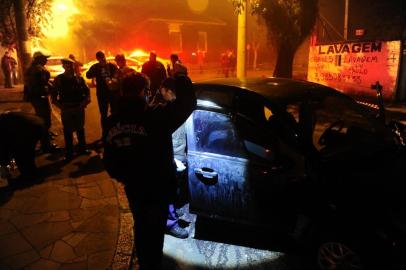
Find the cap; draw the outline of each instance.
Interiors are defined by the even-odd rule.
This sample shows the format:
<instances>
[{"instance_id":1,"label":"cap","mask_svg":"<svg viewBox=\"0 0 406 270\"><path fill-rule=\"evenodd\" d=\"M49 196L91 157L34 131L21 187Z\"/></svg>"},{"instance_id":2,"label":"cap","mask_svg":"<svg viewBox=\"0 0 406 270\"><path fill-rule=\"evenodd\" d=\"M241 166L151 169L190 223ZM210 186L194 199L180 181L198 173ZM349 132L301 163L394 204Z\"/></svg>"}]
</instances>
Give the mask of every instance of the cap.
<instances>
[{"instance_id":1,"label":"cap","mask_svg":"<svg viewBox=\"0 0 406 270\"><path fill-rule=\"evenodd\" d=\"M50 57L50 55L46 55L41 52L42 51L36 51L38 52L34 52L33 57L34 58L38 58L42 57L46 58Z\"/></svg>"},{"instance_id":2,"label":"cap","mask_svg":"<svg viewBox=\"0 0 406 270\"><path fill-rule=\"evenodd\" d=\"M75 63L75 61L69 58L62 58L61 61L63 63L73 63L71 64Z\"/></svg>"}]
</instances>

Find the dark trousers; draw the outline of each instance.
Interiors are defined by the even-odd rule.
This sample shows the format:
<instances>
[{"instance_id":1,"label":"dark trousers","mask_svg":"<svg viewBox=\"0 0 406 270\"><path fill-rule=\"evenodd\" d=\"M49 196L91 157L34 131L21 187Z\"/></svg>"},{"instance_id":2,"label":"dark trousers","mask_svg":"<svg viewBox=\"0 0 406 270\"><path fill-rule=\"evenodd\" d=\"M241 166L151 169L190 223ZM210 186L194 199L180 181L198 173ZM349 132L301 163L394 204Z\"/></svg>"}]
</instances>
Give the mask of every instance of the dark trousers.
<instances>
[{"instance_id":1,"label":"dark trousers","mask_svg":"<svg viewBox=\"0 0 406 270\"><path fill-rule=\"evenodd\" d=\"M21 174L21 177L26 178L32 178L37 176L38 175L37 168L35 162L35 148L38 141L38 139L34 139L31 141L27 141L22 144L19 145L14 147L14 150L12 154L16 162L16 164Z\"/></svg>"},{"instance_id":2,"label":"dark trousers","mask_svg":"<svg viewBox=\"0 0 406 270\"><path fill-rule=\"evenodd\" d=\"M51 108L50 103L48 97L44 98L35 98L31 100L31 103L34 108L36 115L40 117L44 121L46 129L47 132L45 132L40 141L41 141L41 147L44 149L49 148L51 144L50 137L48 132L51 126Z\"/></svg>"},{"instance_id":3,"label":"dark trousers","mask_svg":"<svg viewBox=\"0 0 406 270\"><path fill-rule=\"evenodd\" d=\"M4 70L3 68L4 80L4 87L6 88L10 88L12 87L11 72L7 70Z\"/></svg>"},{"instance_id":4,"label":"dark trousers","mask_svg":"<svg viewBox=\"0 0 406 270\"><path fill-rule=\"evenodd\" d=\"M66 152L70 154L74 153L73 152L73 131L68 129L69 130L64 129L64 136ZM83 148L82 149L86 147L85 132L84 128L80 129L79 128L76 132L78 140L78 144L79 148Z\"/></svg>"},{"instance_id":5,"label":"dark trousers","mask_svg":"<svg viewBox=\"0 0 406 270\"><path fill-rule=\"evenodd\" d=\"M140 270L157 270L161 269L163 253L164 234L166 225L166 221L168 213L168 203L162 202L148 202L144 200L138 200L133 189L126 186L126 193L134 219L134 230L136 255L138 259Z\"/></svg>"},{"instance_id":6,"label":"dark trousers","mask_svg":"<svg viewBox=\"0 0 406 270\"><path fill-rule=\"evenodd\" d=\"M103 138L105 134L106 122L108 114L109 104L111 109L111 99L108 94L106 90L104 94L97 93L97 98L100 115L100 116Z\"/></svg>"}]
</instances>

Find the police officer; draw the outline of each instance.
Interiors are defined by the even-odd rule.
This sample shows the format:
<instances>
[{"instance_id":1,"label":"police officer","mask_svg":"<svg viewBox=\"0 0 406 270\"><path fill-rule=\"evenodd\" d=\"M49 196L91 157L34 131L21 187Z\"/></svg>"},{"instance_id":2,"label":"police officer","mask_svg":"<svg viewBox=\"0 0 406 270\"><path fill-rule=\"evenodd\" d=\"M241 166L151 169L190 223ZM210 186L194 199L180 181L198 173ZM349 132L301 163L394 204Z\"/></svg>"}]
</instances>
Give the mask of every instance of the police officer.
<instances>
[{"instance_id":1,"label":"police officer","mask_svg":"<svg viewBox=\"0 0 406 270\"><path fill-rule=\"evenodd\" d=\"M42 149L46 152L51 152L56 150L56 145L52 144L50 140L49 131L51 124L51 110L50 103L48 98L50 85L49 82L50 77L50 73L45 67L49 55L44 55L42 52L38 51L33 54L33 58L32 62L30 66L26 71L25 76L25 80L24 91L25 99L30 102L34 108L36 115L40 117L44 120L48 133L48 135L41 139L41 143Z\"/></svg>"},{"instance_id":2,"label":"police officer","mask_svg":"<svg viewBox=\"0 0 406 270\"><path fill-rule=\"evenodd\" d=\"M85 117L85 108L90 102L90 91L83 78L75 73L74 65L75 63L71 58L63 58L61 62L65 72L59 75L55 78L54 91L52 94L52 101L57 107L61 109L61 116L63 127L66 151L65 158L68 161L72 159L73 155L73 133L75 130L78 138L79 153L87 153L84 127Z\"/></svg>"},{"instance_id":3,"label":"police officer","mask_svg":"<svg viewBox=\"0 0 406 270\"><path fill-rule=\"evenodd\" d=\"M35 162L35 151L38 141L46 135L47 135L47 130L43 119L35 115L21 112L5 112L0 114L0 166L4 166L8 165L11 159L14 158L21 175L20 176L21 179L27 179L38 180L39 174Z\"/></svg>"},{"instance_id":4,"label":"police officer","mask_svg":"<svg viewBox=\"0 0 406 270\"><path fill-rule=\"evenodd\" d=\"M104 161L109 175L124 183L126 194L135 217L135 242L138 259L141 270L152 269L160 269L164 236L169 204L173 200L176 193L176 169L173 161L172 134L187 118L196 107L196 99L190 79L185 76L174 79L177 95L176 100L164 106L149 107L145 98L145 94L148 82L142 74L137 73L124 78L122 85L123 98L120 100L119 113L109 117L106 131Z\"/></svg>"}]
</instances>

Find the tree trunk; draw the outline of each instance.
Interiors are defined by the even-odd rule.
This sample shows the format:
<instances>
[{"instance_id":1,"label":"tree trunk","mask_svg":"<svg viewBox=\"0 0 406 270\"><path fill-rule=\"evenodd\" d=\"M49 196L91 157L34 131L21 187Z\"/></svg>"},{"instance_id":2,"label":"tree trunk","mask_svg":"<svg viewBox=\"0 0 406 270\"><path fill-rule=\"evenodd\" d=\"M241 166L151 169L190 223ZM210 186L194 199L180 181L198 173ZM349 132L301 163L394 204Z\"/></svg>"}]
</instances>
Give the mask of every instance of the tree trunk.
<instances>
[{"instance_id":1,"label":"tree trunk","mask_svg":"<svg viewBox=\"0 0 406 270\"><path fill-rule=\"evenodd\" d=\"M15 0L14 3L15 20L16 24L17 36L17 51L18 57L20 61L20 65L22 73L27 69L31 59L31 56L28 50L28 36L26 24L25 7L25 0Z\"/></svg>"},{"instance_id":2,"label":"tree trunk","mask_svg":"<svg viewBox=\"0 0 406 270\"><path fill-rule=\"evenodd\" d=\"M253 61L253 70L256 70L257 68L257 67L258 51L260 46L259 43L259 42L253 46L253 54L254 52Z\"/></svg>"},{"instance_id":3,"label":"tree trunk","mask_svg":"<svg viewBox=\"0 0 406 270\"><path fill-rule=\"evenodd\" d=\"M293 63L295 52L296 50L286 45L281 45L279 48L277 56L277 60L275 68L273 75L275 77L292 78L292 71Z\"/></svg>"}]
</instances>

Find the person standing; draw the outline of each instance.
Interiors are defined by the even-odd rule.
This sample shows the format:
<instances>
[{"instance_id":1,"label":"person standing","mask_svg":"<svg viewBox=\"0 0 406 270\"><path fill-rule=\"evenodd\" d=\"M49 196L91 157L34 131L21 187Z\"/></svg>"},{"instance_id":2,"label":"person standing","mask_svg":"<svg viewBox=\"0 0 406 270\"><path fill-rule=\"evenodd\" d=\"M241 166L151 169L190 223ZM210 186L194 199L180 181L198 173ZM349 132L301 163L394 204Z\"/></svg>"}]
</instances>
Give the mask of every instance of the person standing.
<instances>
[{"instance_id":1,"label":"person standing","mask_svg":"<svg viewBox=\"0 0 406 270\"><path fill-rule=\"evenodd\" d=\"M96 82L96 94L101 118L102 134L102 141L105 133L105 127L109 109L109 105L111 111L112 97L112 92L110 88L114 74L117 72L117 68L114 64L107 62L104 52L98 51L96 54L96 58L98 62L90 67L90 69L86 72L86 76L89 80L95 78Z\"/></svg>"},{"instance_id":2,"label":"person standing","mask_svg":"<svg viewBox=\"0 0 406 270\"><path fill-rule=\"evenodd\" d=\"M112 92L111 111L112 115L113 114L117 113L118 109L118 104L119 100L122 95L121 90L121 85L123 78L135 72L135 70L127 66L125 57L123 54L119 54L115 56L115 61L118 67L117 71L114 75L112 79L112 84L111 88Z\"/></svg>"},{"instance_id":3,"label":"person standing","mask_svg":"<svg viewBox=\"0 0 406 270\"><path fill-rule=\"evenodd\" d=\"M25 74L24 93L25 100L31 103L35 111L36 115L40 117L44 120L48 133L41 141L41 147L45 152L49 152L53 151L57 149L56 145L51 143L51 139L49 134L49 130L51 126L51 108L49 100L49 93L51 86L49 83L50 76L50 72L45 68L49 55L44 55L42 52L38 51L33 54L33 59L31 64L27 70Z\"/></svg>"},{"instance_id":4,"label":"person standing","mask_svg":"<svg viewBox=\"0 0 406 270\"><path fill-rule=\"evenodd\" d=\"M85 108L90 102L90 91L83 78L77 75L74 68L75 62L69 58L63 58L61 62L65 72L59 75L55 78L54 89L52 96L52 101L61 111L61 116L63 127L66 153L64 158L68 161L72 159L73 155L73 132L76 132L78 140L78 153L87 154L88 152L86 145L84 125L85 121Z\"/></svg>"},{"instance_id":5,"label":"person standing","mask_svg":"<svg viewBox=\"0 0 406 270\"><path fill-rule=\"evenodd\" d=\"M134 73L123 79L122 87L123 97L120 101L119 114L111 115L108 120L105 142L104 163L110 176L125 184L125 191L135 218L135 242L136 252L141 270L160 269L163 255L163 244L169 204L174 198L176 191L176 183L175 166L173 161L172 134L188 117L196 106L196 99L191 81L185 76L174 79L177 93L177 99L165 106L149 107L145 98L148 81L142 74Z\"/></svg>"},{"instance_id":6,"label":"person standing","mask_svg":"<svg viewBox=\"0 0 406 270\"><path fill-rule=\"evenodd\" d=\"M148 97L152 97L154 96L161 85L161 83L165 80L167 76L165 67L164 66L161 62L157 61L157 55L155 51L151 51L149 57L149 61L148 61L142 65L142 68L141 73L147 75L150 80L150 90L149 88L150 93L148 93Z\"/></svg>"},{"instance_id":7,"label":"person standing","mask_svg":"<svg viewBox=\"0 0 406 270\"><path fill-rule=\"evenodd\" d=\"M39 173L35 163L35 151L38 141L42 138L47 135L47 129L43 120L43 119L35 115L22 112L4 112L0 114L0 166L6 166L9 164L10 160L14 158L17 166L20 172L20 179L29 180L38 180Z\"/></svg>"},{"instance_id":8,"label":"person standing","mask_svg":"<svg viewBox=\"0 0 406 270\"><path fill-rule=\"evenodd\" d=\"M74 71L76 75L80 77L82 76L81 73L81 68L83 67L83 63L80 63L82 62L76 60L74 55L73 54L69 54L69 59L73 60L74 64Z\"/></svg>"},{"instance_id":9,"label":"person standing","mask_svg":"<svg viewBox=\"0 0 406 270\"><path fill-rule=\"evenodd\" d=\"M185 199L185 184L182 177L186 168L185 166L186 162L186 132L185 125L184 123L172 133L172 141L174 157L174 161L176 165L177 185L176 198L170 203L169 208L168 216L166 224L166 233L178 238L187 238L189 234L187 230L179 225L179 213L181 212L181 208L184 204L183 200ZM165 106L169 103L176 101L175 78L170 77L163 82L159 92L160 98L155 98L155 104L152 106ZM185 76L185 74L177 73L176 76Z\"/></svg>"},{"instance_id":10,"label":"person standing","mask_svg":"<svg viewBox=\"0 0 406 270\"><path fill-rule=\"evenodd\" d=\"M11 78L12 72L11 60L9 55L9 51L6 51L2 58L1 59L1 67L3 72L4 78L4 87L7 88L12 88L12 82Z\"/></svg>"},{"instance_id":11,"label":"person standing","mask_svg":"<svg viewBox=\"0 0 406 270\"><path fill-rule=\"evenodd\" d=\"M16 85L18 84L18 71L17 64L18 66L16 59L11 56L10 55L11 72L11 76L13 84Z\"/></svg>"},{"instance_id":12,"label":"person standing","mask_svg":"<svg viewBox=\"0 0 406 270\"><path fill-rule=\"evenodd\" d=\"M183 74L186 75L188 74L186 66L184 66L180 60L178 55L176 54L171 54L170 57L171 63L171 67L169 64L167 67L168 76L170 77L174 77L179 74Z\"/></svg>"}]
</instances>

